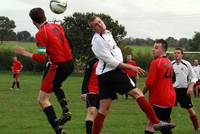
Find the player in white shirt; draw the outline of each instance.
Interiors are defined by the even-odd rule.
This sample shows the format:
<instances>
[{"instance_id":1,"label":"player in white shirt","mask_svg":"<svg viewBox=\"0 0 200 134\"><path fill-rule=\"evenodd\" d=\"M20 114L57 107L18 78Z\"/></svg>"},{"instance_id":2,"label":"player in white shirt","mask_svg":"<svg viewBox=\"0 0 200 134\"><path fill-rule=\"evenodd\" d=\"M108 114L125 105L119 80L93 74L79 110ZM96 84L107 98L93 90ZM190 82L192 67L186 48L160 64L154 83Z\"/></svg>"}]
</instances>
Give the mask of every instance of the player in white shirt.
<instances>
[{"instance_id":1,"label":"player in white shirt","mask_svg":"<svg viewBox=\"0 0 200 134\"><path fill-rule=\"evenodd\" d=\"M194 94L195 98L197 95L199 98L200 94L200 66L198 60L199 59L195 59L193 63L193 67L194 71L197 76L198 80L195 84L194 87Z\"/></svg>"},{"instance_id":2,"label":"player in white shirt","mask_svg":"<svg viewBox=\"0 0 200 134\"><path fill-rule=\"evenodd\" d=\"M179 102L182 108L184 108L188 111L189 115L194 127L195 131L200 132L197 115L193 107L190 94L191 95L193 92L193 87L197 80L197 78L192 66L188 61L184 60L183 61L183 57L184 53L182 48L176 48L174 52L175 59L176 60L172 61L174 72L175 72L176 80L174 84L175 89L176 93L176 103L178 103Z\"/></svg>"},{"instance_id":3,"label":"player in white shirt","mask_svg":"<svg viewBox=\"0 0 200 134\"><path fill-rule=\"evenodd\" d=\"M160 129L158 130L165 128L169 129L175 127L175 125L176 124L163 122L158 119L154 111L151 106L146 100L141 90L137 88L136 87L134 82L127 76L125 72L122 71L122 69L129 69L135 71L140 74L144 74L144 70L139 67L130 65L125 63L123 63L123 57L120 49L117 45L111 33L111 32L106 29L106 25L104 23L100 18L96 16L92 16L89 20L88 22L90 26L95 32L94 36L93 36L91 44L92 44L92 50L97 58L99 59L99 62L97 66L96 73L98 75L98 79L100 92L100 107L97 114L94 122L92 134L99 134L103 126L103 124L104 120L108 113L110 107L112 103L112 100L117 99L117 93L122 94L128 93L130 95L134 98L136 98L136 100L141 109L147 114L147 116L154 125L155 129Z\"/></svg>"}]
</instances>

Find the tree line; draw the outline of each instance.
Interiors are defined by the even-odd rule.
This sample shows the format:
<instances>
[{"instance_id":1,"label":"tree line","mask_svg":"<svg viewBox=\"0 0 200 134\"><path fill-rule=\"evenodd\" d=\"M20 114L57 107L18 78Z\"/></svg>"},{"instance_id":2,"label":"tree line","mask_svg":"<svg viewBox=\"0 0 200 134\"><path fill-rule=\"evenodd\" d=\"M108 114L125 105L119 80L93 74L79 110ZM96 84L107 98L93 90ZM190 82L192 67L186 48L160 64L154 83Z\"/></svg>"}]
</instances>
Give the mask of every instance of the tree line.
<instances>
[{"instance_id":1,"label":"tree line","mask_svg":"<svg viewBox=\"0 0 200 134\"><path fill-rule=\"evenodd\" d=\"M9 17L4 16L0 16L0 40L2 45L3 43L3 41L33 41L35 40L28 31L22 31L15 33L17 32L14 32L15 27L16 29L15 21L8 18Z\"/></svg>"},{"instance_id":2,"label":"tree line","mask_svg":"<svg viewBox=\"0 0 200 134\"><path fill-rule=\"evenodd\" d=\"M150 38L145 39L139 38L125 38L127 34L127 33L124 26L120 24L117 20L113 20L111 16L105 14L87 13L77 13L79 12L75 13L71 16L64 17L64 18L61 24L65 30L66 35L70 41L71 46L73 51L73 54L75 62L74 62L77 70L81 70L83 69L85 64L88 59L94 56L92 53L91 48L91 40L94 33L90 27L88 25L88 20L92 15L96 15L101 17L107 25L107 29L111 31L113 35L114 38L119 45L122 50L124 57L129 54L132 54L132 51L129 46L137 45L144 46L153 46L154 42L154 40ZM10 20L9 18L4 16L0 16L0 40L3 41L7 40L26 41L34 41L34 39L28 31L23 31L15 33L13 30L17 27L16 26L14 20ZM200 51L200 32L195 32L193 37L190 39L184 38L176 39L172 37L169 37L166 39L169 44L170 47L181 47L187 50L192 51ZM138 54L140 59L143 57L143 58L150 57L148 54L143 56L140 54ZM147 64L143 65L143 59L142 61L138 63L145 67L146 69ZM152 59L146 59L149 61ZM36 63L31 64L34 66L35 64Z\"/></svg>"}]
</instances>

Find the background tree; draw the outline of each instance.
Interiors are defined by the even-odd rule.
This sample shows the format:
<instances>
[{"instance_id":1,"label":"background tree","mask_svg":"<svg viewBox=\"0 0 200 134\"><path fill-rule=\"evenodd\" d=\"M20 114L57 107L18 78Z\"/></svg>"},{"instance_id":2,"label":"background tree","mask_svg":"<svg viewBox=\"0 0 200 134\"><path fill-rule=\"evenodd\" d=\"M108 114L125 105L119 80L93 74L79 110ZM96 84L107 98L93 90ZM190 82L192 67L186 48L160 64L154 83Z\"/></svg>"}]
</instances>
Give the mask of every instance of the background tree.
<instances>
[{"instance_id":1,"label":"background tree","mask_svg":"<svg viewBox=\"0 0 200 134\"><path fill-rule=\"evenodd\" d=\"M109 16L104 14L86 13L74 13L73 15L69 17L65 17L64 20L63 24L62 24L66 32L66 33L71 39L73 46L73 55L76 61L75 63L81 64L86 62L85 61L90 57L93 56L91 49L91 41L94 33L90 27L88 25L88 20L92 15L96 15L102 18L103 20L106 24L108 29L112 32L113 36L117 42L121 40L126 34L127 33L125 30L124 26L123 26L118 23L119 22L114 20Z\"/></svg>"},{"instance_id":2,"label":"background tree","mask_svg":"<svg viewBox=\"0 0 200 134\"><path fill-rule=\"evenodd\" d=\"M30 41L31 37L31 34L27 31L20 31L22 32L18 32L17 35L17 41Z\"/></svg>"},{"instance_id":3,"label":"background tree","mask_svg":"<svg viewBox=\"0 0 200 134\"><path fill-rule=\"evenodd\" d=\"M4 40L8 40L10 36L11 34L12 36L13 30L16 26L14 21L9 19L9 18L4 16L0 16L0 37L1 43L2 45Z\"/></svg>"},{"instance_id":4,"label":"background tree","mask_svg":"<svg viewBox=\"0 0 200 134\"><path fill-rule=\"evenodd\" d=\"M186 46L186 50L193 51L200 51L200 32L196 32L193 38L190 40L189 41L188 45Z\"/></svg>"}]
</instances>

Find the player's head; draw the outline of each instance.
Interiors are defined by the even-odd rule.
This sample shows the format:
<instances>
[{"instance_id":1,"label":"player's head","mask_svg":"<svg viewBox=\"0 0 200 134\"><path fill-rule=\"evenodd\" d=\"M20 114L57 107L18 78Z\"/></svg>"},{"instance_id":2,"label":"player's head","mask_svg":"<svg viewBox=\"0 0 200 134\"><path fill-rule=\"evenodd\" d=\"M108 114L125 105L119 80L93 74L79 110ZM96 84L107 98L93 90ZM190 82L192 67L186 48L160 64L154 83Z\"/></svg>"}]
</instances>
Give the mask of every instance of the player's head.
<instances>
[{"instance_id":1,"label":"player's head","mask_svg":"<svg viewBox=\"0 0 200 134\"><path fill-rule=\"evenodd\" d=\"M17 57L15 55L13 58L13 61L16 61L17 59Z\"/></svg>"},{"instance_id":2,"label":"player's head","mask_svg":"<svg viewBox=\"0 0 200 134\"><path fill-rule=\"evenodd\" d=\"M160 56L162 56L166 55L166 52L168 48L168 43L163 39L157 39L154 44L154 46L152 50L153 57L156 58Z\"/></svg>"},{"instance_id":3,"label":"player's head","mask_svg":"<svg viewBox=\"0 0 200 134\"><path fill-rule=\"evenodd\" d=\"M97 16L93 16L89 18L88 23L91 28L97 33L105 33L106 31L106 26L102 19Z\"/></svg>"},{"instance_id":4,"label":"player's head","mask_svg":"<svg viewBox=\"0 0 200 134\"><path fill-rule=\"evenodd\" d=\"M194 64L195 66L199 65L198 59L194 59Z\"/></svg>"},{"instance_id":5,"label":"player's head","mask_svg":"<svg viewBox=\"0 0 200 134\"><path fill-rule=\"evenodd\" d=\"M179 48L175 48L174 52L174 56L176 60L181 60L182 59L184 54L183 49L178 47Z\"/></svg>"},{"instance_id":6,"label":"player's head","mask_svg":"<svg viewBox=\"0 0 200 134\"><path fill-rule=\"evenodd\" d=\"M132 60L132 55L127 55L127 61Z\"/></svg>"},{"instance_id":7,"label":"player's head","mask_svg":"<svg viewBox=\"0 0 200 134\"><path fill-rule=\"evenodd\" d=\"M34 8L30 10L29 15L32 20L35 26L36 25L38 24L38 25L43 23L47 20L46 19L45 13L43 9L38 7L39 8Z\"/></svg>"}]
</instances>

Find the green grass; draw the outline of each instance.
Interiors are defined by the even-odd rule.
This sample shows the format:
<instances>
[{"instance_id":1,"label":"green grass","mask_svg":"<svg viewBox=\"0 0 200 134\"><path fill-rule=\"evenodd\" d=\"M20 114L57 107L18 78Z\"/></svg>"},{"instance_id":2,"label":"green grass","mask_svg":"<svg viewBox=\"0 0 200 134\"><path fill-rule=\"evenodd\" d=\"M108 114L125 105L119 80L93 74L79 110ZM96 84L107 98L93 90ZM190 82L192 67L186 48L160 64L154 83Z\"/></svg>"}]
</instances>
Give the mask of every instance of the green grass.
<instances>
[{"instance_id":1,"label":"green grass","mask_svg":"<svg viewBox=\"0 0 200 134\"><path fill-rule=\"evenodd\" d=\"M44 114L39 106L37 102L37 97L40 85L40 82L42 78L42 74L38 73L24 72L23 71L20 77L21 83L21 89L18 91L12 91L9 89L11 85L12 81L12 74L9 72L0 72L0 101L1 99L0 108L0 134L52 134L54 133L52 129L48 123ZM102 134L143 134L146 122L146 118L144 114L138 107L135 101L133 101L129 96L129 100L125 100L125 96L119 96L118 100L114 101L108 117L106 118ZM69 106L73 115L73 117L71 121L64 125L64 129L68 131L69 134L85 134L85 130L84 123L86 112L85 103L80 100L80 89L82 81L82 77L77 75L72 75L68 80L63 83L63 88L69 101ZM187 113L187 112L179 107L173 109L172 118L173 122L174 122L178 125L174 130L174 134L193 134L193 129ZM60 116L61 111L56 99L52 93L51 100L56 109L56 113ZM196 111L200 111L200 107L197 105L200 98L193 98L194 103ZM143 77L137 85L142 88L144 79ZM160 134L157 131L156 134Z\"/></svg>"},{"instance_id":2,"label":"green grass","mask_svg":"<svg viewBox=\"0 0 200 134\"><path fill-rule=\"evenodd\" d=\"M4 49L11 50L15 48L13 47L19 46L24 48L30 51L36 51L36 47L37 48L34 42L24 42L10 41L4 41L3 44L0 45L0 49L1 51L6 50Z\"/></svg>"},{"instance_id":3,"label":"green grass","mask_svg":"<svg viewBox=\"0 0 200 134\"><path fill-rule=\"evenodd\" d=\"M129 46L132 50L133 54L138 54L136 53L140 52L144 54L147 53L151 53L153 46ZM173 51L174 49L175 48L170 48L172 47L168 48L168 51Z\"/></svg>"}]
</instances>

